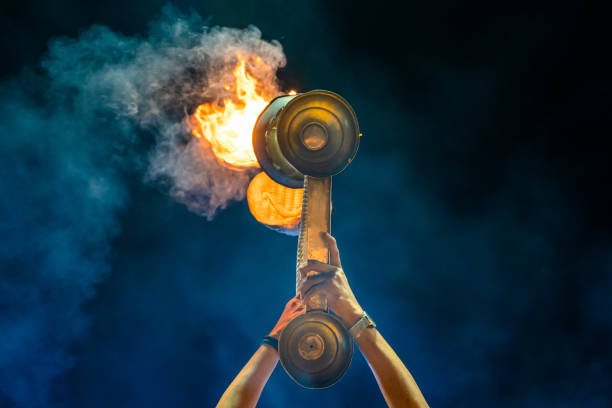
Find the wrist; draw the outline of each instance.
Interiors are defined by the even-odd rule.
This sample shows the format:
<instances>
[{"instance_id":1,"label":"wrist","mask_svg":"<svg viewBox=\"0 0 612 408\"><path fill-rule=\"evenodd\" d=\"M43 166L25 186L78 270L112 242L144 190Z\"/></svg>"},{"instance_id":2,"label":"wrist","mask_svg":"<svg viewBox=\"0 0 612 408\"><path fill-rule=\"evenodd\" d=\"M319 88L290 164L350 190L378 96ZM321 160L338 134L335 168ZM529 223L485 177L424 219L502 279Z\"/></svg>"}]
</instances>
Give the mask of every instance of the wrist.
<instances>
[{"instance_id":1,"label":"wrist","mask_svg":"<svg viewBox=\"0 0 612 408\"><path fill-rule=\"evenodd\" d=\"M282 330L274 329L266 336L271 337L277 340L280 340L280 335L281 337Z\"/></svg>"},{"instance_id":2,"label":"wrist","mask_svg":"<svg viewBox=\"0 0 612 408\"><path fill-rule=\"evenodd\" d=\"M278 339L274 337L270 336L265 336L262 340L261 344L262 346L266 346L272 349L276 352L278 352Z\"/></svg>"},{"instance_id":3,"label":"wrist","mask_svg":"<svg viewBox=\"0 0 612 408\"><path fill-rule=\"evenodd\" d=\"M257 353L259 353L262 358L268 361L273 364L276 364L280 359L280 357L278 351L272 346L271 345L262 343Z\"/></svg>"},{"instance_id":4,"label":"wrist","mask_svg":"<svg viewBox=\"0 0 612 408\"><path fill-rule=\"evenodd\" d=\"M334 310L334 314L335 313L340 317L341 317L345 324L349 327L356 323L362 316L364 311L357 302L352 302L343 307L337 309L340 310Z\"/></svg>"}]
</instances>

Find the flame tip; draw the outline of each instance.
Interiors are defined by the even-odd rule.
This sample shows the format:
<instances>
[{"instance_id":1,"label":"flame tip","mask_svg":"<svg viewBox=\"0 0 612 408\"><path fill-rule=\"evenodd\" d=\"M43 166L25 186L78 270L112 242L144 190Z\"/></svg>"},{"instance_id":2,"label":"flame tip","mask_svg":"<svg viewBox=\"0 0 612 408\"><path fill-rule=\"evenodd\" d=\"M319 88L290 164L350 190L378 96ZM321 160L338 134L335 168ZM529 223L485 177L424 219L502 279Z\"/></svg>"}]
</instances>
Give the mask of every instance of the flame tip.
<instances>
[{"instance_id":1,"label":"flame tip","mask_svg":"<svg viewBox=\"0 0 612 408\"><path fill-rule=\"evenodd\" d=\"M233 70L233 82L221 85L227 91L232 92L231 96L218 101L202 104L197 107L193 116L193 134L200 139L204 138L209 142L213 152L223 165L233 168L246 168L259 167L251 142L252 129L260 113L267 105L269 100L257 91L262 86L246 69L247 58L237 53L238 61ZM263 59L259 56L251 57L257 64L263 64Z\"/></svg>"}]
</instances>

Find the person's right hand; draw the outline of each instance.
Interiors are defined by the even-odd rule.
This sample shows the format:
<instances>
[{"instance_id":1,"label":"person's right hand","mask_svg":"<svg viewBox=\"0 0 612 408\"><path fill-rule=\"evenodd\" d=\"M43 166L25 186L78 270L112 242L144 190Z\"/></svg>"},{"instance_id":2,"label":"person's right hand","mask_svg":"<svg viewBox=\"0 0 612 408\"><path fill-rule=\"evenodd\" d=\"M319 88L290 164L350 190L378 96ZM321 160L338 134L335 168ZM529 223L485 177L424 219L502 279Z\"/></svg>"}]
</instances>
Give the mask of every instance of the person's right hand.
<instances>
[{"instance_id":1,"label":"person's right hand","mask_svg":"<svg viewBox=\"0 0 612 408\"><path fill-rule=\"evenodd\" d=\"M279 339L282 332L288 323L296 317L304 313L305 313L305 308L299 298L299 295L297 295L289 300L285 307L283 312L275 326L270 333L269 336Z\"/></svg>"},{"instance_id":2,"label":"person's right hand","mask_svg":"<svg viewBox=\"0 0 612 408\"><path fill-rule=\"evenodd\" d=\"M357 322L361 317L363 312L352 291L341 265L340 257L336 241L329 233L322 233L323 237L328 244L330 255L330 264L323 263L311 260L299 270L304 280L299 291L301 299L305 304L313 296L322 294L327 298L328 306L334 313L340 317L350 326Z\"/></svg>"}]
</instances>

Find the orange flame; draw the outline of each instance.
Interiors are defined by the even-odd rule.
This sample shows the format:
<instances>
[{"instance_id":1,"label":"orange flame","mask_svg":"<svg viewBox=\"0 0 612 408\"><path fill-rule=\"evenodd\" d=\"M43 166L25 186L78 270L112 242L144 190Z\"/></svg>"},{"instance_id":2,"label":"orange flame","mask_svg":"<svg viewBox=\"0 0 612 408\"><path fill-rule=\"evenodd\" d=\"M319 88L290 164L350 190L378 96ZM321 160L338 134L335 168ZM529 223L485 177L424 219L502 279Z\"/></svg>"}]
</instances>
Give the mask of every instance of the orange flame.
<instances>
[{"instance_id":1,"label":"orange flame","mask_svg":"<svg viewBox=\"0 0 612 408\"><path fill-rule=\"evenodd\" d=\"M212 102L199 105L190 120L193 136L208 142L213 152L222 164L233 169L241 169L259 167L252 145L252 132L257 119L274 95L266 96L257 91L266 88L273 93L277 91L275 83L260 82L246 70L249 59L238 55L238 62L233 71L233 81L221 84L222 88L231 93L231 97L223 98L222 103ZM289 233L296 233L300 220L303 189L291 189L278 184L262 171L251 180L247 192L247 198L250 211L258 221L271 228ZM268 68L258 55L251 59L258 68ZM296 95L298 91L290 90L288 95Z\"/></svg>"},{"instance_id":2,"label":"orange flame","mask_svg":"<svg viewBox=\"0 0 612 408\"><path fill-rule=\"evenodd\" d=\"M258 117L268 104L269 100L256 91L259 84L257 80L247 72L246 65L247 59L238 55L239 60L233 72L234 83L224 84L224 89L228 91L234 90L234 98L224 98L222 104L214 103L206 103L198 106L193 116L194 124L192 132L197 138L205 138L210 144L215 155L223 164L238 168L259 167L252 146L252 131ZM256 57L255 61L258 65L263 63L260 57Z\"/></svg>"},{"instance_id":3,"label":"orange flame","mask_svg":"<svg viewBox=\"0 0 612 408\"><path fill-rule=\"evenodd\" d=\"M249 210L256 220L270 228L296 235L301 217L302 201L304 189L302 188L297 189L289 188L277 183L268 176L265 172L261 172L252 179L247 190L247 199Z\"/></svg>"}]
</instances>

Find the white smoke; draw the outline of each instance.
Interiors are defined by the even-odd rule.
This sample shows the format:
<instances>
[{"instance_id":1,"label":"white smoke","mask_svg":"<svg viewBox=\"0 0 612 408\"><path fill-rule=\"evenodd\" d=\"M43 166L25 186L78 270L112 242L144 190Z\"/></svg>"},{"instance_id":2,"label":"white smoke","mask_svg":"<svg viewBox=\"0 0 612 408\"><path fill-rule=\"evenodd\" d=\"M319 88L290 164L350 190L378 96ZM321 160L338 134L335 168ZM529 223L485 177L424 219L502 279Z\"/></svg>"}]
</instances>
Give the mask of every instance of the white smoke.
<instances>
[{"instance_id":1,"label":"white smoke","mask_svg":"<svg viewBox=\"0 0 612 408\"><path fill-rule=\"evenodd\" d=\"M232 95L221 85L231 83L238 56L248 57L260 56L264 64L248 64L248 71L263 84L261 92L271 98L279 93L276 71L287 63L280 43L262 40L260 31L254 27L243 29L220 27L207 28L203 26L198 16L182 17L170 8L166 8L162 20L152 26L146 37L127 37L100 26L93 27L76 39L59 39L51 42L49 56L44 65L53 79L53 86L64 93L68 88L76 93L76 108L84 115L109 115L109 120L123 124L123 129L128 141L133 141L139 129L155 133L157 143L149 157L146 179L158 184L173 197L193 211L209 218L233 200L242 200L253 172L231 170L220 165L205 143L192 137L184 119L200 104L213 101L219 102Z\"/></svg>"},{"instance_id":2,"label":"white smoke","mask_svg":"<svg viewBox=\"0 0 612 408\"><path fill-rule=\"evenodd\" d=\"M117 214L129 197L125 175L140 172L141 178L158 186L193 211L209 218L233 200L242 199L251 174L247 171L235 171L221 166L205 144L191 135L185 120L199 104L229 97L218 83L233 71L239 53L244 57L258 54L266 65L248 67L251 74L269 85L262 92L272 96L279 91L274 72L286 62L280 43L263 41L258 29L206 28L197 15L184 16L167 7L161 19L153 23L147 35L128 37L101 26L93 26L74 39L62 38L51 41L41 74L25 73L0 85L0 232L4 240L0 252L0 406L49 407L58 399L52 381L73 365L69 346L87 333L88 319L82 308L83 303L95 295L95 287L109 272L110 239L120 231Z\"/></svg>"}]
</instances>

